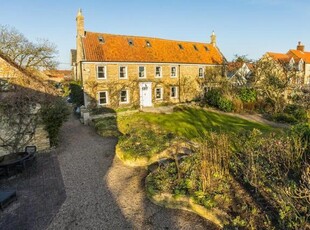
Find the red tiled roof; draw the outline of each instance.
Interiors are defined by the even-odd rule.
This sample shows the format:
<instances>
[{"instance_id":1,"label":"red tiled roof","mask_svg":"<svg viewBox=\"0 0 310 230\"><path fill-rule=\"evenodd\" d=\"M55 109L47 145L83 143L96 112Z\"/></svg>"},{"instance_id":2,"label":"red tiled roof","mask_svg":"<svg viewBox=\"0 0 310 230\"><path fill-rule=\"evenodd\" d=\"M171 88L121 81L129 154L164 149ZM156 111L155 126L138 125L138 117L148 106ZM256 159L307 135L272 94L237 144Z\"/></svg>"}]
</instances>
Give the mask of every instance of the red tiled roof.
<instances>
[{"instance_id":1,"label":"red tiled roof","mask_svg":"<svg viewBox=\"0 0 310 230\"><path fill-rule=\"evenodd\" d=\"M200 64L223 64L224 58L218 49L211 44L194 42L177 41L154 38L133 36L119 35L89 32L85 32L85 37L83 37L83 44L85 59L86 61L119 62L139 62L162 63L177 63ZM103 37L103 42L99 42L99 37ZM147 40L150 44L150 47L146 45ZM131 40L132 45L128 44ZM180 44L182 48L179 47Z\"/></svg>"}]
</instances>

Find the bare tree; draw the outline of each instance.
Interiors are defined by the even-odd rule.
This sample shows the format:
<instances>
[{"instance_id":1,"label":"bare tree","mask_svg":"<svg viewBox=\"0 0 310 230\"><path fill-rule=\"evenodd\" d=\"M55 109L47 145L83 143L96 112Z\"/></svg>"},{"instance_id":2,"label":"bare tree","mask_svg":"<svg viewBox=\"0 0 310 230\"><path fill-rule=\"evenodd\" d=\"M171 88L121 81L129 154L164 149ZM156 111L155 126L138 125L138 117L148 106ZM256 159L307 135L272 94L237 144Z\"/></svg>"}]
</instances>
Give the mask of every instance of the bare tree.
<instances>
[{"instance_id":1,"label":"bare tree","mask_svg":"<svg viewBox=\"0 0 310 230\"><path fill-rule=\"evenodd\" d=\"M56 46L45 39L39 39L36 44L30 41L21 33L14 28L11 28L7 26L0 26L0 50L3 54L9 58L21 67L28 69L49 69L57 67L57 63L55 60L55 56L57 53Z\"/></svg>"},{"instance_id":2,"label":"bare tree","mask_svg":"<svg viewBox=\"0 0 310 230\"><path fill-rule=\"evenodd\" d=\"M287 101L287 94L292 86L291 82L298 77L298 73L296 69L287 63L283 62L277 62L270 60L266 59L262 59L256 63L256 67L254 71L254 85L258 91L264 98L268 98L273 104L274 110L275 113L282 112Z\"/></svg>"}]
</instances>

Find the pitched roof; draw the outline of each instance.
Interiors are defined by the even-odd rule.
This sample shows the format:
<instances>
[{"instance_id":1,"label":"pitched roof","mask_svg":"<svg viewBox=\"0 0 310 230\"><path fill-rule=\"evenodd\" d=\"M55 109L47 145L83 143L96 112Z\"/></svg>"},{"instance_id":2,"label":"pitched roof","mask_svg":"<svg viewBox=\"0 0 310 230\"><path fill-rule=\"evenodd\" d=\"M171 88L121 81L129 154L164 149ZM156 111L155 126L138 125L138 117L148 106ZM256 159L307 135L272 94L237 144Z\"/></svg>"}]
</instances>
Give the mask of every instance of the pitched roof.
<instances>
[{"instance_id":1,"label":"pitched roof","mask_svg":"<svg viewBox=\"0 0 310 230\"><path fill-rule=\"evenodd\" d=\"M8 65L17 70L22 74L23 78L23 82L26 82L28 87L35 89L35 90L43 92L43 91L52 95L56 95L57 93L55 89L51 87L45 82L48 78L45 74L40 71L33 69L25 69L18 65L8 57L0 51L0 58L5 61Z\"/></svg>"},{"instance_id":2,"label":"pitched roof","mask_svg":"<svg viewBox=\"0 0 310 230\"><path fill-rule=\"evenodd\" d=\"M67 76L71 76L72 72L71 70L47 70L43 72L49 77L54 78L63 78Z\"/></svg>"},{"instance_id":3,"label":"pitched roof","mask_svg":"<svg viewBox=\"0 0 310 230\"><path fill-rule=\"evenodd\" d=\"M272 58L277 61L284 62L289 62L291 58L290 56L286 54L280 53L267 52L268 55Z\"/></svg>"},{"instance_id":4,"label":"pitched roof","mask_svg":"<svg viewBox=\"0 0 310 230\"><path fill-rule=\"evenodd\" d=\"M107 34L103 33L85 32L85 36L82 38L84 51L84 56L86 61L115 62L139 62L162 63L176 63L199 64L223 64L224 58L219 49L208 43L178 41L155 38L132 36Z\"/></svg>"},{"instance_id":5,"label":"pitched roof","mask_svg":"<svg viewBox=\"0 0 310 230\"><path fill-rule=\"evenodd\" d=\"M299 50L295 50L291 49L292 50L289 50L287 54L293 56L295 58L304 59L302 60L306 63L310 63L310 52L304 52Z\"/></svg>"}]
</instances>

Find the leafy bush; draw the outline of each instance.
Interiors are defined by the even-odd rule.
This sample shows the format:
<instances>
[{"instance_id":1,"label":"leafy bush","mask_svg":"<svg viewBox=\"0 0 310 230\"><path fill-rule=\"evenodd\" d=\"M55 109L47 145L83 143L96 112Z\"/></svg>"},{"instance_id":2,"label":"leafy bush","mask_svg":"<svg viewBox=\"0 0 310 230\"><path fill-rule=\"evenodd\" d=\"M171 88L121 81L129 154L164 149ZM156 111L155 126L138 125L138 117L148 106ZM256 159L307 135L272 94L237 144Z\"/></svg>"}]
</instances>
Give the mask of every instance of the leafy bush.
<instances>
[{"instance_id":1,"label":"leafy bush","mask_svg":"<svg viewBox=\"0 0 310 230\"><path fill-rule=\"evenodd\" d=\"M293 104L291 105L287 105L283 112L281 113L277 113L272 115L272 119L278 122L293 124L300 122L307 122L308 118L307 117L307 113L305 109L300 106Z\"/></svg>"},{"instance_id":2,"label":"leafy bush","mask_svg":"<svg viewBox=\"0 0 310 230\"><path fill-rule=\"evenodd\" d=\"M70 112L66 104L63 100L59 98L52 102L45 104L41 107L40 114L46 131L48 132L51 146L56 146L58 143L58 135L61 127L63 123L67 120L70 113Z\"/></svg>"},{"instance_id":3,"label":"leafy bush","mask_svg":"<svg viewBox=\"0 0 310 230\"><path fill-rule=\"evenodd\" d=\"M210 105L216 107L218 107L219 101L222 96L222 94L220 90L218 89L212 89L208 91L205 96L206 102Z\"/></svg>"},{"instance_id":4,"label":"leafy bush","mask_svg":"<svg viewBox=\"0 0 310 230\"><path fill-rule=\"evenodd\" d=\"M255 89L250 88L246 87L242 87L239 91L238 93L238 97L243 101L241 102L255 102L257 97L257 91L256 93Z\"/></svg>"},{"instance_id":5,"label":"leafy bush","mask_svg":"<svg viewBox=\"0 0 310 230\"><path fill-rule=\"evenodd\" d=\"M277 113L273 115L272 114L272 119L278 122L282 123L286 123L293 124L297 122L298 121L293 115L286 113Z\"/></svg>"},{"instance_id":6,"label":"leafy bush","mask_svg":"<svg viewBox=\"0 0 310 230\"><path fill-rule=\"evenodd\" d=\"M291 127L290 131L290 135L300 137L304 145L307 145L306 151L309 155L310 153L310 144L309 146L310 140L310 123L300 123L296 125Z\"/></svg>"},{"instance_id":7,"label":"leafy bush","mask_svg":"<svg viewBox=\"0 0 310 230\"><path fill-rule=\"evenodd\" d=\"M221 97L218 103L218 108L223 111L226 112L231 112L233 109L233 105L232 101L224 97Z\"/></svg>"},{"instance_id":8,"label":"leafy bush","mask_svg":"<svg viewBox=\"0 0 310 230\"><path fill-rule=\"evenodd\" d=\"M304 108L300 106L295 104L290 104L292 105L287 105L285 109L284 108L284 113L290 114L291 115L299 122L307 122L307 112Z\"/></svg>"},{"instance_id":9,"label":"leafy bush","mask_svg":"<svg viewBox=\"0 0 310 230\"><path fill-rule=\"evenodd\" d=\"M71 81L69 85L70 93L69 95L72 102L73 103L78 107L84 105L84 95L82 87L80 82Z\"/></svg>"},{"instance_id":10,"label":"leafy bush","mask_svg":"<svg viewBox=\"0 0 310 230\"><path fill-rule=\"evenodd\" d=\"M206 102L210 105L215 107L223 111L227 112L231 112L233 109L233 105L232 101L224 96L220 89L212 89L206 93L205 98Z\"/></svg>"},{"instance_id":11,"label":"leafy bush","mask_svg":"<svg viewBox=\"0 0 310 230\"><path fill-rule=\"evenodd\" d=\"M309 177L309 173L307 178L306 173L309 167L306 156L307 147L307 143L304 143L300 135L309 131L309 127L299 126L293 128L290 133L280 136L273 135L265 137L255 129L250 133L245 133L236 139L234 143L238 143L232 156L231 163L231 171L248 189L260 204L260 196L264 199L263 203L267 203L273 210L273 215L275 219L273 223L277 229L305 229L310 208L307 204L307 196L304 194L310 194L309 188L305 186Z\"/></svg>"}]
</instances>

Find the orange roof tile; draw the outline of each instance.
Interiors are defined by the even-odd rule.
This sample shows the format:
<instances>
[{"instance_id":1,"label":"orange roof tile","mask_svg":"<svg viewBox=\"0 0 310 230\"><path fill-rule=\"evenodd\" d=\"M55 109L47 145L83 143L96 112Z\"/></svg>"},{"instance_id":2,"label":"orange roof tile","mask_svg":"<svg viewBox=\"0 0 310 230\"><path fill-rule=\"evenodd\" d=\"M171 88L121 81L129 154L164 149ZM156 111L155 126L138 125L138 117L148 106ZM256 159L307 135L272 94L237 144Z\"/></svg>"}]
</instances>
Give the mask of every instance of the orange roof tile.
<instances>
[{"instance_id":1,"label":"orange roof tile","mask_svg":"<svg viewBox=\"0 0 310 230\"><path fill-rule=\"evenodd\" d=\"M194 42L177 41L155 38L132 36L107 34L103 33L85 32L85 37L83 37L83 41L85 60L88 61L117 62L139 62L162 63L177 63L200 64L223 64L224 58L219 50L211 44ZM99 37L103 38L102 42L99 41ZM147 47L147 40L151 44ZM128 44L131 40L132 45ZM179 45L183 46L180 49Z\"/></svg>"},{"instance_id":2,"label":"orange roof tile","mask_svg":"<svg viewBox=\"0 0 310 230\"><path fill-rule=\"evenodd\" d=\"M292 49L288 51L287 55L293 56L295 58L304 59L302 60L306 63L310 63L310 52L305 52L298 50L292 50Z\"/></svg>"},{"instance_id":3,"label":"orange roof tile","mask_svg":"<svg viewBox=\"0 0 310 230\"><path fill-rule=\"evenodd\" d=\"M280 53L267 52L268 55L272 58L277 61L285 62L289 62L291 58L290 56L286 54Z\"/></svg>"}]
</instances>

